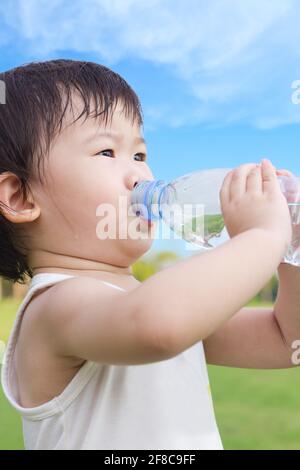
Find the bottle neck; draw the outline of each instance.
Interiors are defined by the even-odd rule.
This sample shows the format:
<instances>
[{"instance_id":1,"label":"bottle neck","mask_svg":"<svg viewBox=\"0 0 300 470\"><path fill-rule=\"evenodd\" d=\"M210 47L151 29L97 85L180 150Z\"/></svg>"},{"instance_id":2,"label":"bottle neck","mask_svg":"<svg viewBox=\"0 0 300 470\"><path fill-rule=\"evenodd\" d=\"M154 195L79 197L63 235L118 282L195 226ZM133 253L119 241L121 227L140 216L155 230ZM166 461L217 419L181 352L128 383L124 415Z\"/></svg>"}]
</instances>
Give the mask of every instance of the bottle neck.
<instances>
[{"instance_id":1,"label":"bottle neck","mask_svg":"<svg viewBox=\"0 0 300 470\"><path fill-rule=\"evenodd\" d=\"M166 181L162 180L146 180L137 184L132 193L131 202L134 207L133 208L134 211L143 218L147 220L156 220L162 218L162 215L160 211L160 203L162 194L164 189L167 185Z\"/></svg>"}]
</instances>

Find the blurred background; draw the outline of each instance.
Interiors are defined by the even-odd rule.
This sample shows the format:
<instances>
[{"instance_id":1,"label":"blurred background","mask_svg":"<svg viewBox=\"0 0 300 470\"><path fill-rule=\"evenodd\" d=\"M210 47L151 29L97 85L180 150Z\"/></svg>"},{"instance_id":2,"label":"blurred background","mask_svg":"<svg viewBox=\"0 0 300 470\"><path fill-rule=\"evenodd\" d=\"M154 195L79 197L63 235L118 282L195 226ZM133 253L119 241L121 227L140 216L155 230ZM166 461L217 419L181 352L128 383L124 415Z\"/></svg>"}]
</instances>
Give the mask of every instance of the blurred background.
<instances>
[{"instance_id":1,"label":"blurred background","mask_svg":"<svg viewBox=\"0 0 300 470\"><path fill-rule=\"evenodd\" d=\"M80 1L11 0L0 3L0 72L33 61L65 58L98 62L111 68L125 78L139 96L144 113L144 134L147 144L149 165L155 177L169 181L179 176L196 170L221 167L232 168L247 162L258 162L267 156L278 169L286 168L300 177L299 140L300 106L300 47L300 3L296 0L153 0L92 0ZM267 371L208 366L217 420L225 449L300 449L299 369ZM149 252L132 266L134 275L141 281L182 258L196 254L198 249L190 251L183 240L157 236ZM0 279L0 362L16 311L28 287ZM0 449L24 449L20 418L10 406L0 390ZM276 274L248 305L271 306L276 298L278 286Z\"/></svg>"}]
</instances>

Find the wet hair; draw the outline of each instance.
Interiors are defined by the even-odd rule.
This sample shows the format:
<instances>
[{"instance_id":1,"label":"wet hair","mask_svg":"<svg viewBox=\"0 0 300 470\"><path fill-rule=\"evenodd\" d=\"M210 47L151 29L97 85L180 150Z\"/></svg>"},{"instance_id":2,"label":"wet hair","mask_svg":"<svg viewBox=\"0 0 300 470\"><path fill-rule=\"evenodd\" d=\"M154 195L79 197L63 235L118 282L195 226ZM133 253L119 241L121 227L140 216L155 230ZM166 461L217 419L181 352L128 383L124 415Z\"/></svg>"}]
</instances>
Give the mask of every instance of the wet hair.
<instances>
[{"instance_id":1,"label":"wet hair","mask_svg":"<svg viewBox=\"0 0 300 470\"><path fill-rule=\"evenodd\" d=\"M142 111L139 99L127 82L118 74L105 66L92 62L62 59L28 63L0 73L0 79L5 85L5 103L0 104L0 173L11 172L18 177L23 198L29 195L31 178L38 177L42 184L41 167L50 150L52 142L61 130L66 110L72 106L73 91L79 95L83 103L82 112L71 124L83 117L93 117L106 125L112 119L115 108L120 100L123 105L122 111L127 118L139 126L143 125ZM24 284L27 276L34 277L27 260L25 246L22 242L26 237L22 230L12 222L6 219L1 210L5 205L0 199L0 275L6 279Z\"/></svg>"}]
</instances>

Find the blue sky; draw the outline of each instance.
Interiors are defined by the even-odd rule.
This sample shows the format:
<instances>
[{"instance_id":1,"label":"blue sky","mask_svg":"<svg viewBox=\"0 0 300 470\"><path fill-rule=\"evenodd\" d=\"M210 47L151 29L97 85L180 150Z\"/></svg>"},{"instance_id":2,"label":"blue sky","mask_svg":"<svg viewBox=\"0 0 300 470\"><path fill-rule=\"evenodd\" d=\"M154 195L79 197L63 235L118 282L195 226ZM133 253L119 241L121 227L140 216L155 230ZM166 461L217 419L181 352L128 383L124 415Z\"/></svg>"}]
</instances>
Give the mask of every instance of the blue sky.
<instances>
[{"instance_id":1,"label":"blue sky","mask_svg":"<svg viewBox=\"0 0 300 470\"><path fill-rule=\"evenodd\" d=\"M293 82L300 79L300 2L296 0L140 0L94 0L78 1L13 0L0 3L0 71L28 62L61 58L96 61L105 65L122 75L135 90L141 100L144 116L144 131L148 149L148 160L155 177L169 181L191 171L219 167L234 167L247 162L259 162L263 156L269 158L277 168L286 168L300 176L300 104L292 103ZM179 240L155 241L151 250L168 249L175 250L183 255L187 254L186 243Z\"/></svg>"}]
</instances>

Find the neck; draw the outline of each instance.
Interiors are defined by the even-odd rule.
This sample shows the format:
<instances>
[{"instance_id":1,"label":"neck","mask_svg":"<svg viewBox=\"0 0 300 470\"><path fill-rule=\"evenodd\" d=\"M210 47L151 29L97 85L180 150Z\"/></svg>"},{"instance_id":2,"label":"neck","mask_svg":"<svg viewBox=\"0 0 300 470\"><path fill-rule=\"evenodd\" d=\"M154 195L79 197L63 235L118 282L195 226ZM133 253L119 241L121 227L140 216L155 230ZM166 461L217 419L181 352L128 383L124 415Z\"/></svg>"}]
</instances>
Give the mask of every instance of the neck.
<instances>
[{"instance_id":1,"label":"neck","mask_svg":"<svg viewBox=\"0 0 300 470\"><path fill-rule=\"evenodd\" d=\"M59 254L45 251L35 250L28 255L28 261L34 275L43 272L55 272L89 275L96 277L103 277L103 275L110 275L114 277L120 276L133 277L131 266L119 266L107 263L86 259L77 257Z\"/></svg>"}]
</instances>

